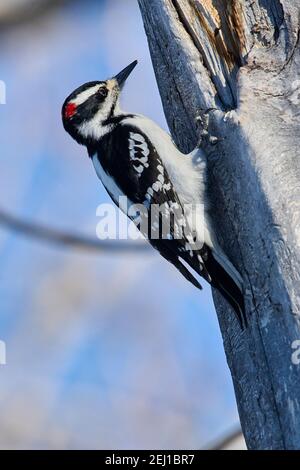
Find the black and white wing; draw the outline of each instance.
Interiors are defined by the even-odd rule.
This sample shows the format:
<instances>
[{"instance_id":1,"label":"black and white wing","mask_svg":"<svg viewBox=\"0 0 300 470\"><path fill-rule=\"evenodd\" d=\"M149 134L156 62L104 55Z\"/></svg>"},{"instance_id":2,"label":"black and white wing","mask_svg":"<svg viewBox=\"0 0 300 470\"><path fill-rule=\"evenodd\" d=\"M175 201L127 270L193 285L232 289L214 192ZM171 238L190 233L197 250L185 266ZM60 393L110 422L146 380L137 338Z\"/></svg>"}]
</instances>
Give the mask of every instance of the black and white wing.
<instances>
[{"instance_id":1,"label":"black and white wing","mask_svg":"<svg viewBox=\"0 0 300 470\"><path fill-rule=\"evenodd\" d=\"M170 220L170 213L184 214L182 205L165 167L156 149L146 134L139 129L131 125L119 125L115 130L102 140L101 149L98 149L98 159L109 178L113 178L114 184L119 188L118 193L123 193L134 204L142 204L147 212L148 220L148 238L153 247L159 251L161 255L177 267L184 276L197 287L201 288L199 283L184 265L183 261L187 263L199 274L211 283L211 278L202 259L202 250L205 251L205 245L201 251L189 249L191 241L188 237L188 227L180 228L177 224L185 222L175 217L171 217L170 232L166 238L162 237L161 230L164 223L164 216ZM151 217L151 208L154 204L165 209L159 216L159 226L154 230L158 236L152 237L154 223ZM107 189L113 199L117 204L117 197Z\"/></svg>"},{"instance_id":2,"label":"black and white wing","mask_svg":"<svg viewBox=\"0 0 300 470\"><path fill-rule=\"evenodd\" d=\"M147 235L152 246L159 251L161 255L175 266L184 276L188 280L197 287L201 289L201 285L186 266L186 263L213 286L218 289L233 307L241 324L243 324L244 310L243 295L231 276L222 263L217 261L211 248L204 244L200 249L191 249L191 243L192 235L189 231L189 227L185 226L178 237L178 220L175 216L170 225L170 231L167 238L161 237L161 228L164 222L164 212L159 217L158 227L159 237L153 237L151 231L153 227L153 221L151 217L151 208L153 204L165 207L165 216L170 218L170 214L176 209L180 209L180 213L184 215L184 210L166 168L155 147L145 133L133 125L118 125L114 130L102 139L101 146L96 152L97 161L105 171L105 178L109 178L112 182L111 189L107 186L108 191L115 202L118 203L118 194L124 194L134 204L142 204L147 212L148 218L147 234L142 230L143 235ZM115 195L113 188L118 188ZM135 218L131 217L136 222Z\"/></svg>"}]
</instances>

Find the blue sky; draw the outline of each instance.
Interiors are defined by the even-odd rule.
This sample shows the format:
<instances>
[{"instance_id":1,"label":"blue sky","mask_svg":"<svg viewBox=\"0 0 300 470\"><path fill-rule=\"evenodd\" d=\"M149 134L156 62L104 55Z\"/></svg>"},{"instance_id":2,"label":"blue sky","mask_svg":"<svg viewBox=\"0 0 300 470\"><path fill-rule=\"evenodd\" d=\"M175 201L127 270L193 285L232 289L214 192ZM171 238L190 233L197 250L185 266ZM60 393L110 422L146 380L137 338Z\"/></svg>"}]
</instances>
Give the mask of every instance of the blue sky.
<instances>
[{"instance_id":1,"label":"blue sky","mask_svg":"<svg viewBox=\"0 0 300 470\"><path fill-rule=\"evenodd\" d=\"M0 368L0 448L198 448L232 427L238 420L231 382L209 288L199 293L180 276L175 269L153 252L142 254L84 254L27 240L0 229L1 280L0 285L0 338L7 343L7 365ZM1 37L0 79L7 84L7 104L0 107L1 151L0 158L2 206L15 213L63 229L95 236L97 206L108 199L82 147L75 144L63 130L60 118L61 105L67 95L82 82L110 77L137 57L139 65L125 89L123 100L123 108L148 115L166 128L139 11L134 0L89 1L72 2L34 23L6 31Z\"/></svg>"}]
</instances>

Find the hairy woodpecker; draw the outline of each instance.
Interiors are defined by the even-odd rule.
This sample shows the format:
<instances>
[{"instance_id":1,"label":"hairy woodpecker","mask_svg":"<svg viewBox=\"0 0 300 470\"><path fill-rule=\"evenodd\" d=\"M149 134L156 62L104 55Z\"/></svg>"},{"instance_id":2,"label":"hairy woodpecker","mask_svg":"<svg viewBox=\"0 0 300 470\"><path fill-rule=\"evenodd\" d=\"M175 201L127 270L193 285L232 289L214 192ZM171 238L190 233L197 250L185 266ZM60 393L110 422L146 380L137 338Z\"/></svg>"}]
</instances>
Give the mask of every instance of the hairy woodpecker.
<instances>
[{"instance_id":1,"label":"hairy woodpecker","mask_svg":"<svg viewBox=\"0 0 300 470\"><path fill-rule=\"evenodd\" d=\"M243 279L219 246L211 226L206 187L206 165L204 152L198 147L188 155L182 154L175 145L170 136L152 121L144 116L124 112L120 109L119 97L126 80L137 64L136 60L117 75L111 79L86 83L77 89L65 100L62 110L62 117L65 130L80 144L86 146L89 156L93 163L96 172L114 202L123 210L119 203L120 196L126 196L130 204L142 204L150 218L149 227L153 228L150 211L152 204L165 205L166 209L159 221L161 226L163 216L174 207L183 209L180 222L186 228L180 237L175 236L178 226L177 221L170 225L170 232L167 237L160 236L148 237L152 246L181 272L183 276L197 287L202 288L192 271L200 275L221 293L233 308L242 327L246 324L243 294ZM184 206L198 205L200 200L204 206L204 216L188 232L187 227L191 226L191 210L184 211ZM196 239L202 243L197 248L191 247L191 242ZM136 222L135 216L126 209L127 215Z\"/></svg>"}]
</instances>

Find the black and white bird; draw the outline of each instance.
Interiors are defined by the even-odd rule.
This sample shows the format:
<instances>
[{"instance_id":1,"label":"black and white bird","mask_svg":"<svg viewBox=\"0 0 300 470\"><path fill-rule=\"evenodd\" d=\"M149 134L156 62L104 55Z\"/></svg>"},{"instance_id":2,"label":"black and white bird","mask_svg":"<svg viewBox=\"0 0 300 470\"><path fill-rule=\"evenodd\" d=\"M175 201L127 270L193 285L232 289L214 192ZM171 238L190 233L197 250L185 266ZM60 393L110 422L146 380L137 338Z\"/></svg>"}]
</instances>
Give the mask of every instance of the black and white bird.
<instances>
[{"instance_id":1,"label":"black and white bird","mask_svg":"<svg viewBox=\"0 0 300 470\"><path fill-rule=\"evenodd\" d=\"M220 292L233 308L241 325L246 325L243 295L243 281L241 276L218 245L210 220L209 210L207 206L206 173L206 164L203 151L199 148L187 155L180 152L169 135L152 121L144 116L123 112L120 107L119 97L126 80L137 64L136 60L114 77L105 81L96 81L87 83L78 88L65 100L62 110L62 117L65 130L80 144L85 145L96 172L114 202L119 206L120 196L126 196L129 204L142 204L148 216L152 227L150 208L152 204L165 205L167 211L173 207L182 208L183 217L180 221L185 228L181 237L176 237L175 233L178 227L174 222L167 237L148 237L151 244L157 250L182 273L184 277L197 287L202 288L196 277L196 273L201 276ZM196 222L188 233L188 227L192 225L190 211L184 211L184 207L198 206L200 201L204 206L204 216ZM196 239L201 242L197 249L191 249L191 241ZM127 208L119 207L128 214Z\"/></svg>"}]
</instances>

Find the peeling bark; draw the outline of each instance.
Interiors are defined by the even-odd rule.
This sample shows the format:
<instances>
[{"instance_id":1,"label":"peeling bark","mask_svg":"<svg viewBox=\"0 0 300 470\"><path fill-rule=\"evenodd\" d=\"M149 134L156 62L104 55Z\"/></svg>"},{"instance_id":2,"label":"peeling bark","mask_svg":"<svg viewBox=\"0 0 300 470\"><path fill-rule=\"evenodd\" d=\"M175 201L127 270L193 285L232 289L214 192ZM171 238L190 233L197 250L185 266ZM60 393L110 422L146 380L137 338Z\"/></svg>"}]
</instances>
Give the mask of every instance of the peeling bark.
<instances>
[{"instance_id":1,"label":"peeling bark","mask_svg":"<svg viewBox=\"0 0 300 470\"><path fill-rule=\"evenodd\" d=\"M232 312L219 295L214 291L215 303L223 336L225 349L233 380L241 422L247 444L250 449L300 449L300 366L292 361L293 342L300 339L300 141L300 80L299 76L300 0L150 0L139 0L157 80L170 130L181 149L187 151L192 149L199 134L195 118L200 109L216 108L210 114L210 133L222 139L215 147L205 147L209 163L209 192L213 205L213 218L222 247L244 277L247 289L246 300L249 328L242 333Z\"/></svg>"}]
</instances>

